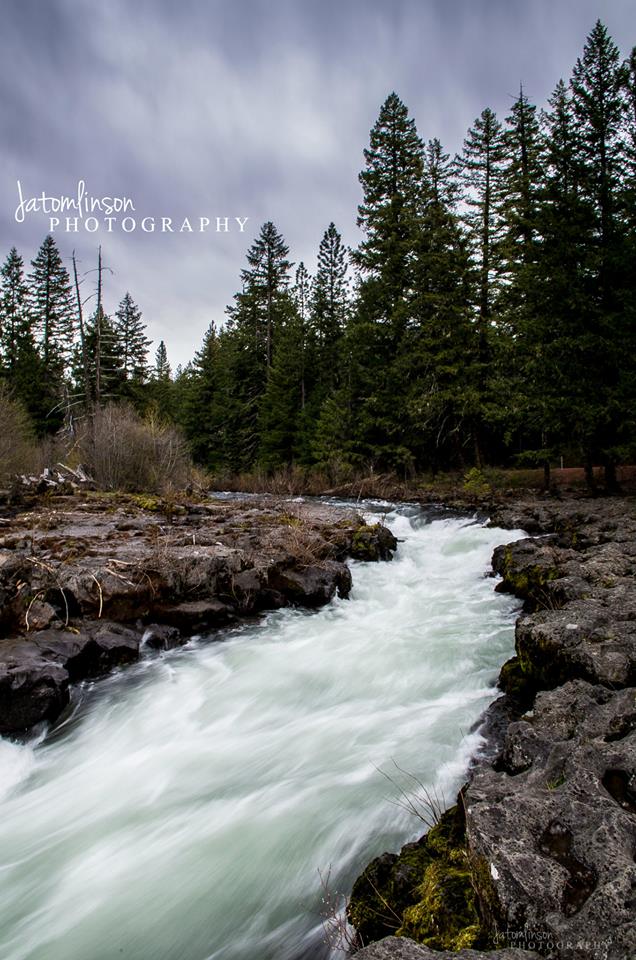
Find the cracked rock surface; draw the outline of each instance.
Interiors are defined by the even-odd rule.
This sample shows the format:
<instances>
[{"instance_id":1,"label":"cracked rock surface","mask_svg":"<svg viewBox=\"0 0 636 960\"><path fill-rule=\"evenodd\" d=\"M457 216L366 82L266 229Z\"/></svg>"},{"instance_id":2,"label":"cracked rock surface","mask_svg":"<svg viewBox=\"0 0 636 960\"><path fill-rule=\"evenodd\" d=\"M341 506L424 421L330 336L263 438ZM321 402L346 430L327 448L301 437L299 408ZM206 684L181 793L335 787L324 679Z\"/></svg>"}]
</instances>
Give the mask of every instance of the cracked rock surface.
<instances>
[{"instance_id":1,"label":"cracked rock surface","mask_svg":"<svg viewBox=\"0 0 636 960\"><path fill-rule=\"evenodd\" d=\"M184 643L194 634L212 631L238 619L289 605L320 607L337 595L347 597L351 588L351 573L345 561L348 557L370 561L390 559L398 543L388 529L379 525L368 526L356 512L317 502L304 503L271 497L172 503L155 498L87 493L81 497L60 496L0 519L0 734L23 732L41 721L55 721L69 701L69 684L83 679L98 677L115 667L138 660L142 646L162 650Z\"/></svg>"}]
</instances>

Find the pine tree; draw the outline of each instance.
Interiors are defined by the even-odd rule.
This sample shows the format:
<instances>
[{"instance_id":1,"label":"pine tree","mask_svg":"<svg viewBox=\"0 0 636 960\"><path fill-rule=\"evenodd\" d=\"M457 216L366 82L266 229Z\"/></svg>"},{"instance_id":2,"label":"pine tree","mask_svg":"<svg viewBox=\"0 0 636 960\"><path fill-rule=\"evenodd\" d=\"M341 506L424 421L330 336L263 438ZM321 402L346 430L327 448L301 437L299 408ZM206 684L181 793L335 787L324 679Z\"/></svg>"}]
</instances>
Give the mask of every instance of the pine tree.
<instances>
[{"instance_id":1,"label":"pine tree","mask_svg":"<svg viewBox=\"0 0 636 960\"><path fill-rule=\"evenodd\" d=\"M266 222L261 229L260 235L247 252L248 268L244 269L241 274L244 294L237 296L237 308L240 307L240 297L244 295L250 299L252 321L256 327L255 334L262 343L267 369L272 365L276 329L280 304L288 285L288 275L291 265L287 258L289 250L283 239L272 222Z\"/></svg>"},{"instance_id":2,"label":"pine tree","mask_svg":"<svg viewBox=\"0 0 636 960\"><path fill-rule=\"evenodd\" d=\"M279 328L274 361L270 370L265 391L260 401L258 424L260 438L258 459L261 465L269 470L291 465L303 451L305 441L300 435L303 410L303 398L305 365L306 331L300 315L289 298L287 302L287 314Z\"/></svg>"},{"instance_id":3,"label":"pine tree","mask_svg":"<svg viewBox=\"0 0 636 960\"><path fill-rule=\"evenodd\" d=\"M437 139L428 142L426 149L419 236L415 252L415 280L414 319L405 336L396 370L396 380L404 397L405 444L417 466L437 469L464 462L463 445L470 436L471 425L475 418L476 394L473 382L475 353L474 330L471 321L470 261L467 242L460 225L456 209L457 185L453 167Z\"/></svg>"},{"instance_id":4,"label":"pine tree","mask_svg":"<svg viewBox=\"0 0 636 960\"><path fill-rule=\"evenodd\" d=\"M549 101L549 108L542 116L545 173L539 196L537 228L540 239L524 275L524 304L515 321L515 358L519 382L515 397L519 420L523 425L526 443L529 439L538 459L546 460L569 440L585 448L590 431L589 376L595 377L593 369L596 341L589 324L588 239L590 226L590 211L582 192L577 123L568 89L561 80Z\"/></svg>"},{"instance_id":5,"label":"pine tree","mask_svg":"<svg viewBox=\"0 0 636 960\"><path fill-rule=\"evenodd\" d=\"M379 117L370 134L370 147L364 153L366 165L359 178L363 189L363 202L359 208L358 222L366 236L351 258L359 269L360 279L343 349L346 357L345 392L339 391L338 406L348 412L346 419L353 434L347 442L347 459L358 464L403 466L405 459L403 431L404 419L396 399L394 364L413 313L414 279L414 250L418 240L423 162L423 146L405 105L393 92L382 106ZM332 438L338 432L329 427Z\"/></svg>"},{"instance_id":6,"label":"pine tree","mask_svg":"<svg viewBox=\"0 0 636 960\"><path fill-rule=\"evenodd\" d=\"M177 398L172 377L172 372L167 353L165 342L161 339L155 353L154 363L146 389L146 393L150 400L150 405L161 420L174 421L176 410L176 402Z\"/></svg>"},{"instance_id":7,"label":"pine tree","mask_svg":"<svg viewBox=\"0 0 636 960\"><path fill-rule=\"evenodd\" d=\"M12 395L23 404L39 436L60 426L61 419L55 410L57 404L56 383L49 377L35 345L29 308L29 290L24 278L23 260L14 246L9 253L1 271L2 283L0 298L0 338L1 358L0 371L7 379Z\"/></svg>"},{"instance_id":8,"label":"pine tree","mask_svg":"<svg viewBox=\"0 0 636 960\"><path fill-rule=\"evenodd\" d=\"M345 327L348 305L347 256L343 245L341 236L332 221L325 232L321 241L318 254L318 266L312 292L311 319L312 332L315 339L317 368L315 372L323 397L337 385L339 346Z\"/></svg>"},{"instance_id":9,"label":"pine tree","mask_svg":"<svg viewBox=\"0 0 636 960\"><path fill-rule=\"evenodd\" d=\"M123 374L126 381L141 384L145 382L149 374L147 356L151 341L145 336L146 324L142 323L141 312L128 291L120 303L115 314L114 330L118 343L118 348Z\"/></svg>"},{"instance_id":10,"label":"pine tree","mask_svg":"<svg viewBox=\"0 0 636 960\"><path fill-rule=\"evenodd\" d=\"M15 369L21 342L31 334L31 320L29 312L29 290L24 278L23 258L18 254L17 248L12 247L1 270L2 281L0 298L0 345L3 367L10 377Z\"/></svg>"},{"instance_id":11,"label":"pine tree","mask_svg":"<svg viewBox=\"0 0 636 960\"><path fill-rule=\"evenodd\" d=\"M49 234L43 242L32 264L33 269L29 279L31 298L30 309L46 370L52 375L61 377L72 352L73 342L73 306L71 286L67 270L64 266L54 239Z\"/></svg>"},{"instance_id":12,"label":"pine tree","mask_svg":"<svg viewBox=\"0 0 636 960\"><path fill-rule=\"evenodd\" d=\"M417 215L423 166L423 146L416 129L414 120L409 118L407 108L396 94L392 92L382 106L379 117L370 134L370 147L364 151L366 166L359 176L363 191L363 202L358 209L358 226L362 227L366 237L352 256L366 283L364 292L373 320L390 325L394 343L398 342L408 319L410 293L412 289L412 252L418 228Z\"/></svg>"},{"instance_id":13,"label":"pine tree","mask_svg":"<svg viewBox=\"0 0 636 960\"><path fill-rule=\"evenodd\" d=\"M464 187L464 199L467 211L465 218L477 277L476 307L477 359L475 367L478 399L474 405L482 410L473 423L472 432L476 466L481 466L486 441L487 425L494 403L491 364L493 352L500 349L493 308L500 288L503 264L501 247L502 231L503 167L505 147L502 127L491 108L485 108L467 134L459 163Z\"/></svg>"},{"instance_id":14,"label":"pine tree","mask_svg":"<svg viewBox=\"0 0 636 960\"><path fill-rule=\"evenodd\" d=\"M274 361L277 337L282 331L289 315L290 297L288 290L290 263L288 259L288 247L272 223L267 221L263 226L257 239L248 250L247 258L248 266L241 274L243 290L235 295L234 304L228 308L227 338L223 346L223 355L227 361L228 442L236 449L233 455L237 469L249 469L256 461L261 441L259 423L262 399L265 393Z\"/></svg>"},{"instance_id":15,"label":"pine tree","mask_svg":"<svg viewBox=\"0 0 636 960\"><path fill-rule=\"evenodd\" d=\"M300 262L296 271L294 283L291 293L292 302L298 315L301 340L301 411L304 410L307 400L309 375L308 370L308 363L315 360L315 353L312 349L314 345L310 336L309 319L312 288L312 280L303 262Z\"/></svg>"},{"instance_id":16,"label":"pine tree","mask_svg":"<svg viewBox=\"0 0 636 960\"><path fill-rule=\"evenodd\" d=\"M201 348L197 352L192 363L175 380L178 389L184 393L183 412L179 419L189 441L192 454L196 461L210 468L221 466L225 452L224 431L225 406L223 388L223 377L220 365L220 342L213 322L206 331Z\"/></svg>"},{"instance_id":17,"label":"pine tree","mask_svg":"<svg viewBox=\"0 0 636 960\"><path fill-rule=\"evenodd\" d=\"M605 461L608 486L616 486L614 464L621 433L622 412L620 377L624 348L630 341L629 331L625 329L624 295L628 242L621 216L623 178L625 170L624 129L627 106L625 95L628 73L621 61L618 49L599 19L589 35L581 58L577 60L571 82L573 111L577 123L579 164L582 190L591 215L590 231L587 237L587 267L594 285L583 317L588 336L594 343L594 362L589 372L592 377L587 398L588 426L584 444L590 457L597 451Z\"/></svg>"},{"instance_id":18,"label":"pine tree","mask_svg":"<svg viewBox=\"0 0 636 960\"><path fill-rule=\"evenodd\" d=\"M86 372L84 370L84 361L81 345L77 346L74 353L73 373L75 382L78 387L85 402L89 407L94 403L98 405L121 399L125 378L119 340L111 318L106 315L101 305L96 308L86 324L85 330ZM83 397L87 372L89 397Z\"/></svg>"},{"instance_id":19,"label":"pine tree","mask_svg":"<svg viewBox=\"0 0 636 960\"><path fill-rule=\"evenodd\" d=\"M501 210L503 179L503 161L505 153L503 131L495 114L490 108L486 108L468 132L460 162L465 190L465 201L469 211L466 218L479 278L479 289L477 298L482 346L485 344L501 266L498 244L501 236Z\"/></svg>"},{"instance_id":20,"label":"pine tree","mask_svg":"<svg viewBox=\"0 0 636 960\"><path fill-rule=\"evenodd\" d=\"M536 106L529 101L521 87L520 92L506 121L506 129L503 136L504 154L504 166L502 178L504 195L501 211L503 225L502 253L505 258L508 277L521 264L529 262L532 258L537 237L537 214L539 193L542 185L543 169L542 147L539 124L536 114Z\"/></svg>"},{"instance_id":21,"label":"pine tree","mask_svg":"<svg viewBox=\"0 0 636 960\"><path fill-rule=\"evenodd\" d=\"M531 463L544 462L546 488L549 484L548 436L544 429L537 430L536 419L537 406L528 409L529 382L523 362L523 333L535 323L533 312L536 308L536 261L541 243L539 217L545 183L544 174L547 162L537 111L520 86L520 91L507 118L504 135L503 196L501 207L502 229L498 252L501 258L501 275L504 279L496 299L497 334L492 340L493 351L490 378L493 403L490 408L489 425L497 436L518 437L523 432L525 443L530 443L534 452L527 457Z\"/></svg>"},{"instance_id":22,"label":"pine tree","mask_svg":"<svg viewBox=\"0 0 636 960\"><path fill-rule=\"evenodd\" d=\"M165 342L161 340L155 353L155 361L153 375L153 379L158 382L166 382L170 381L172 376L171 369L168 359L167 350Z\"/></svg>"}]
</instances>

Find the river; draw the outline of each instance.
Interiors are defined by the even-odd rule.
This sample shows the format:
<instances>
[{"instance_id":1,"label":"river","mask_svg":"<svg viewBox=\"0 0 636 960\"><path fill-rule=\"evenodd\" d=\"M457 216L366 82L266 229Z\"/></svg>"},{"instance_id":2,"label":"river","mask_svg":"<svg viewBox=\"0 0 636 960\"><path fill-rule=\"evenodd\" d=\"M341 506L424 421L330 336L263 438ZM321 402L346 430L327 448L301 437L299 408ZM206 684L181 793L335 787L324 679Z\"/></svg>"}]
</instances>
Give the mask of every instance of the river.
<instances>
[{"instance_id":1,"label":"river","mask_svg":"<svg viewBox=\"0 0 636 960\"><path fill-rule=\"evenodd\" d=\"M450 804L481 738L470 729L494 695L498 667L513 652L516 600L494 592L494 581L487 577L493 548L520 535L454 517L432 519L413 506L390 509L384 520L402 541L393 563L352 563L354 586L350 600L338 600L317 612L279 611L223 634L223 643L196 639L180 650L149 658L100 682L78 687L71 712L52 730L25 744L0 739L0 957L4 960L313 960L341 955L324 928L321 874L333 898L347 889L372 856L422 834L425 826L399 805L400 790L411 790L410 772Z\"/></svg>"}]
</instances>

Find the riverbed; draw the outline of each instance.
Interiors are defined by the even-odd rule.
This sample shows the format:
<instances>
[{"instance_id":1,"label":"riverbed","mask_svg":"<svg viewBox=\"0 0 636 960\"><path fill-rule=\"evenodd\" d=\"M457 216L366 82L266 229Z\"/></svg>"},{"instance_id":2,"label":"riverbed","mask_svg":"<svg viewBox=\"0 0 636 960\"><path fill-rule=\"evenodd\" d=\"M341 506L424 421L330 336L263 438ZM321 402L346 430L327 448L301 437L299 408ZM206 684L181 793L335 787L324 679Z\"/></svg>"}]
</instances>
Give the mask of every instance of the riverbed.
<instances>
[{"instance_id":1,"label":"riverbed","mask_svg":"<svg viewBox=\"0 0 636 960\"><path fill-rule=\"evenodd\" d=\"M286 609L224 632L222 643L199 637L180 650L151 657L102 681L77 688L71 709L55 728L27 743L0 740L0 956L5 960L306 960L338 956L337 942L324 932L324 881L332 899L345 892L371 857L422 833L427 827L400 805L415 787L411 775L450 804L481 741L472 726L497 692L494 685L500 665L513 653L517 600L494 592L495 581L488 576L493 548L522 534L494 529L468 518L429 516L412 506L376 508L401 542L392 563L351 563L354 587L349 600L336 600L316 613Z\"/></svg>"}]
</instances>

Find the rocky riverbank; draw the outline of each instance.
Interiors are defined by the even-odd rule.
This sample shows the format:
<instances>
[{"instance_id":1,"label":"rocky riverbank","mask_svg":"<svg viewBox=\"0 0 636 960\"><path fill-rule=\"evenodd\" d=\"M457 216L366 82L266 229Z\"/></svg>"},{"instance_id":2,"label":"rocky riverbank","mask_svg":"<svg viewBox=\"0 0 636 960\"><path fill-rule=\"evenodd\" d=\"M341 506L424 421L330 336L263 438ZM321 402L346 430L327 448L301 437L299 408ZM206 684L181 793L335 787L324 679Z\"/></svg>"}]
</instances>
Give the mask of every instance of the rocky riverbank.
<instances>
[{"instance_id":1,"label":"rocky riverbank","mask_svg":"<svg viewBox=\"0 0 636 960\"><path fill-rule=\"evenodd\" d=\"M485 749L453 807L428 834L394 854L384 854L369 865L354 886L348 912L364 943L374 942L359 953L361 960L421 960L452 955L460 958L545 956L557 960L623 960L636 954L636 500L622 499L511 502L492 512L492 525L524 529L535 537L496 549L492 568L503 577L496 589L513 592L525 602L516 626L516 656L502 668L499 684L504 692L484 717Z\"/></svg>"},{"instance_id":2,"label":"rocky riverbank","mask_svg":"<svg viewBox=\"0 0 636 960\"><path fill-rule=\"evenodd\" d=\"M138 660L144 649L166 649L184 643L192 636L286 605L320 607L337 594L348 597L352 578L345 559L390 560L398 542L383 525L367 526L357 512L317 503L302 503L266 497L246 500L163 501L159 499L85 492L80 496L51 496L36 500L29 509L13 509L0 516L0 734L19 734L44 721L55 721L69 704L71 683L103 675L115 667Z\"/></svg>"}]
</instances>

